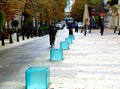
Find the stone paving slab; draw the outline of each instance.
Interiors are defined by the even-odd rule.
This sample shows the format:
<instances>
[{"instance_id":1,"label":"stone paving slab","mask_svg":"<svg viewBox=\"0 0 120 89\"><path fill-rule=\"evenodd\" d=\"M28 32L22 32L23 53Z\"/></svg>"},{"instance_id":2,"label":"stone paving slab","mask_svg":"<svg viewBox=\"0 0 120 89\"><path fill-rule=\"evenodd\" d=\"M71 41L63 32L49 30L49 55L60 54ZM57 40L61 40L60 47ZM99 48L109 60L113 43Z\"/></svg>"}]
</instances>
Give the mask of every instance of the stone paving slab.
<instances>
[{"instance_id":1,"label":"stone paving slab","mask_svg":"<svg viewBox=\"0 0 120 89\"><path fill-rule=\"evenodd\" d=\"M112 35L98 36L90 34L85 37L81 36L82 35L75 34L75 38L76 38L72 45L70 45L70 50L64 51L64 57L63 64L67 64L65 65L71 64L71 67L67 68L55 68L58 70L64 70L67 72L68 70L72 72L73 76L70 77L72 78L66 79L66 77L62 78L52 78L53 83L51 84L49 89L88 89L119 89L120 87L120 54L120 40L119 42L120 37L115 35ZM56 84L56 86L54 82L55 80L57 81ZM75 70L74 71L74 72L71 71ZM67 81L67 85L66 83ZM65 84L62 84L63 83ZM58 87L59 86L61 87Z\"/></svg>"}]
</instances>

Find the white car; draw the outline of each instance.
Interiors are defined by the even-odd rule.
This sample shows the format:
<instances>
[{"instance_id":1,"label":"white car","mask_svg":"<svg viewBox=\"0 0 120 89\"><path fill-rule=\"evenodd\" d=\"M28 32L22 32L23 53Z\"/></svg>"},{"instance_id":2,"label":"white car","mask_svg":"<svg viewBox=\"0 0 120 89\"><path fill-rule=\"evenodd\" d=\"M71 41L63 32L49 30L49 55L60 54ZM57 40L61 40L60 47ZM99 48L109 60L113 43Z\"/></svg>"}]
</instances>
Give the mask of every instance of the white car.
<instances>
[{"instance_id":1,"label":"white car","mask_svg":"<svg viewBox=\"0 0 120 89\"><path fill-rule=\"evenodd\" d=\"M57 23L55 26L57 27L55 28L62 29L64 28L64 25L61 23Z\"/></svg>"},{"instance_id":2,"label":"white car","mask_svg":"<svg viewBox=\"0 0 120 89\"><path fill-rule=\"evenodd\" d=\"M79 29L83 28L83 22L78 22L77 25L78 23L78 28L81 28Z\"/></svg>"}]
</instances>

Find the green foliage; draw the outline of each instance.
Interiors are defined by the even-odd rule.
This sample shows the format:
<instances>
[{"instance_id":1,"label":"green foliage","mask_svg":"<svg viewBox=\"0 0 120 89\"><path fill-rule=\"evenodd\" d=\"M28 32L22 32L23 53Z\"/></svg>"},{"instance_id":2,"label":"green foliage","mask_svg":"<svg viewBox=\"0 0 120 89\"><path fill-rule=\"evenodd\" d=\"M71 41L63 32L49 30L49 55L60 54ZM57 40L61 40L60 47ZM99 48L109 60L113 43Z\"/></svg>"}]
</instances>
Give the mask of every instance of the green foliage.
<instances>
[{"instance_id":1,"label":"green foliage","mask_svg":"<svg viewBox=\"0 0 120 89\"><path fill-rule=\"evenodd\" d=\"M15 31L14 27L13 29L9 28L7 30L9 34L13 34Z\"/></svg>"},{"instance_id":2,"label":"green foliage","mask_svg":"<svg viewBox=\"0 0 120 89\"><path fill-rule=\"evenodd\" d=\"M13 20L15 21L12 21L11 25L12 23L12 26L17 27L19 23L18 20Z\"/></svg>"},{"instance_id":3,"label":"green foliage","mask_svg":"<svg viewBox=\"0 0 120 89\"><path fill-rule=\"evenodd\" d=\"M111 5L109 6L112 6L116 4L118 4L118 0L108 0L107 3Z\"/></svg>"},{"instance_id":4,"label":"green foliage","mask_svg":"<svg viewBox=\"0 0 120 89\"><path fill-rule=\"evenodd\" d=\"M0 25L0 32L3 32L3 29Z\"/></svg>"},{"instance_id":5,"label":"green foliage","mask_svg":"<svg viewBox=\"0 0 120 89\"><path fill-rule=\"evenodd\" d=\"M39 27L39 30L48 30L49 28L49 26L43 26Z\"/></svg>"},{"instance_id":6,"label":"green foliage","mask_svg":"<svg viewBox=\"0 0 120 89\"><path fill-rule=\"evenodd\" d=\"M25 23L29 23L32 22L32 18L30 17L25 20L27 22Z\"/></svg>"},{"instance_id":7,"label":"green foliage","mask_svg":"<svg viewBox=\"0 0 120 89\"><path fill-rule=\"evenodd\" d=\"M98 24L98 21L99 17L97 16L95 16L95 19Z\"/></svg>"},{"instance_id":8,"label":"green foliage","mask_svg":"<svg viewBox=\"0 0 120 89\"><path fill-rule=\"evenodd\" d=\"M13 28L14 32L18 32L18 29L17 28Z\"/></svg>"},{"instance_id":9,"label":"green foliage","mask_svg":"<svg viewBox=\"0 0 120 89\"><path fill-rule=\"evenodd\" d=\"M49 28L50 27L46 26L45 25L44 30L48 30Z\"/></svg>"},{"instance_id":10,"label":"green foliage","mask_svg":"<svg viewBox=\"0 0 120 89\"><path fill-rule=\"evenodd\" d=\"M75 17L74 18L81 21L82 19L83 21L83 17L85 4L88 4L88 7L89 13L91 16L90 12L93 11L91 10L97 8L97 11L100 11L101 10L100 5L101 7L102 0L75 0L75 2L72 7L71 13L71 17Z\"/></svg>"},{"instance_id":11,"label":"green foliage","mask_svg":"<svg viewBox=\"0 0 120 89\"><path fill-rule=\"evenodd\" d=\"M2 31L3 30L2 27L4 26L5 22L5 15L1 10L0 13L0 30Z\"/></svg>"}]
</instances>

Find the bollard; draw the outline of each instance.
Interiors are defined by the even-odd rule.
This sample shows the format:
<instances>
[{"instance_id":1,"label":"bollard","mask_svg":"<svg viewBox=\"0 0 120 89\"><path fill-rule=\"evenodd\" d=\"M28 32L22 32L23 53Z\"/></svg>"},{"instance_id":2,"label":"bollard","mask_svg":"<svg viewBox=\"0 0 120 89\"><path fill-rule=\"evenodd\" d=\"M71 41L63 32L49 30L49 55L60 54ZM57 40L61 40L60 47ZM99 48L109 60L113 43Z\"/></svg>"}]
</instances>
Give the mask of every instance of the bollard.
<instances>
[{"instance_id":1,"label":"bollard","mask_svg":"<svg viewBox=\"0 0 120 89\"><path fill-rule=\"evenodd\" d=\"M69 38L72 38L73 41L75 39L74 35L69 35Z\"/></svg>"},{"instance_id":2,"label":"bollard","mask_svg":"<svg viewBox=\"0 0 120 89\"><path fill-rule=\"evenodd\" d=\"M72 44L72 38L65 38L65 41L69 43L70 44Z\"/></svg>"},{"instance_id":3,"label":"bollard","mask_svg":"<svg viewBox=\"0 0 120 89\"><path fill-rule=\"evenodd\" d=\"M54 61L63 60L63 50L61 49L51 49L50 52L50 61Z\"/></svg>"},{"instance_id":4,"label":"bollard","mask_svg":"<svg viewBox=\"0 0 120 89\"><path fill-rule=\"evenodd\" d=\"M69 49L69 43L67 42L60 42L60 49L67 50Z\"/></svg>"},{"instance_id":5,"label":"bollard","mask_svg":"<svg viewBox=\"0 0 120 89\"><path fill-rule=\"evenodd\" d=\"M49 67L29 67L25 72L26 85L26 89L47 89L49 85L50 79L50 72Z\"/></svg>"}]
</instances>

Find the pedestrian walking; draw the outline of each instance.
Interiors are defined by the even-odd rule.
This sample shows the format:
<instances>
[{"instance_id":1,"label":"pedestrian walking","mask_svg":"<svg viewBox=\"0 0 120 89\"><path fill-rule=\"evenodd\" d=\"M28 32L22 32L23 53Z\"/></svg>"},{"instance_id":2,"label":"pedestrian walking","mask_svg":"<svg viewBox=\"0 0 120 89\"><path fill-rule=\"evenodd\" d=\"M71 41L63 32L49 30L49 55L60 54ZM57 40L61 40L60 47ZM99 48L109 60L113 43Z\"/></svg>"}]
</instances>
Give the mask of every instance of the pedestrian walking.
<instances>
[{"instance_id":1,"label":"pedestrian walking","mask_svg":"<svg viewBox=\"0 0 120 89\"><path fill-rule=\"evenodd\" d=\"M104 26L103 17L101 17L100 27L101 27L100 31L101 35L102 36L104 32Z\"/></svg>"},{"instance_id":2,"label":"pedestrian walking","mask_svg":"<svg viewBox=\"0 0 120 89\"><path fill-rule=\"evenodd\" d=\"M84 29L84 35L85 37L88 29L89 24L88 26L88 19L85 20Z\"/></svg>"},{"instance_id":3,"label":"pedestrian walking","mask_svg":"<svg viewBox=\"0 0 120 89\"><path fill-rule=\"evenodd\" d=\"M114 31L115 34L117 30L117 26L115 26Z\"/></svg>"},{"instance_id":4,"label":"pedestrian walking","mask_svg":"<svg viewBox=\"0 0 120 89\"><path fill-rule=\"evenodd\" d=\"M120 34L120 28L118 34L119 36Z\"/></svg>"},{"instance_id":5,"label":"pedestrian walking","mask_svg":"<svg viewBox=\"0 0 120 89\"><path fill-rule=\"evenodd\" d=\"M57 29L55 26L55 24L56 23L52 22L49 27L49 40L51 47L53 47L55 42L56 37Z\"/></svg>"},{"instance_id":6,"label":"pedestrian walking","mask_svg":"<svg viewBox=\"0 0 120 89\"><path fill-rule=\"evenodd\" d=\"M90 17L90 24L89 29L89 33L91 33L92 25L92 17Z\"/></svg>"},{"instance_id":7,"label":"pedestrian walking","mask_svg":"<svg viewBox=\"0 0 120 89\"><path fill-rule=\"evenodd\" d=\"M78 32L78 24L76 22L75 27L75 32Z\"/></svg>"},{"instance_id":8,"label":"pedestrian walking","mask_svg":"<svg viewBox=\"0 0 120 89\"><path fill-rule=\"evenodd\" d=\"M100 30L101 36L102 36L104 32L104 23L101 23L101 32Z\"/></svg>"},{"instance_id":9,"label":"pedestrian walking","mask_svg":"<svg viewBox=\"0 0 120 89\"><path fill-rule=\"evenodd\" d=\"M69 23L68 25L69 35L73 35L73 32L72 23Z\"/></svg>"}]
</instances>

